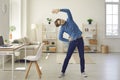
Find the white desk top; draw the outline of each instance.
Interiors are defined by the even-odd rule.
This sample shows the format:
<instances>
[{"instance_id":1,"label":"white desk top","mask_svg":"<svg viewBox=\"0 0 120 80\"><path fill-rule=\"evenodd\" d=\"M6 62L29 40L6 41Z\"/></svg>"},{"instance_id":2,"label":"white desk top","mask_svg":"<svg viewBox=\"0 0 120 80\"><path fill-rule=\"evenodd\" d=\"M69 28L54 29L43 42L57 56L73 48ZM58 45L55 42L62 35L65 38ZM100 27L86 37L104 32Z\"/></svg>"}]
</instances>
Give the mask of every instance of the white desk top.
<instances>
[{"instance_id":1,"label":"white desk top","mask_svg":"<svg viewBox=\"0 0 120 80\"><path fill-rule=\"evenodd\" d=\"M8 47L0 47L0 52L3 51L13 51L24 46L24 44L12 44L12 46Z\"/></svg>"}]
</instances>

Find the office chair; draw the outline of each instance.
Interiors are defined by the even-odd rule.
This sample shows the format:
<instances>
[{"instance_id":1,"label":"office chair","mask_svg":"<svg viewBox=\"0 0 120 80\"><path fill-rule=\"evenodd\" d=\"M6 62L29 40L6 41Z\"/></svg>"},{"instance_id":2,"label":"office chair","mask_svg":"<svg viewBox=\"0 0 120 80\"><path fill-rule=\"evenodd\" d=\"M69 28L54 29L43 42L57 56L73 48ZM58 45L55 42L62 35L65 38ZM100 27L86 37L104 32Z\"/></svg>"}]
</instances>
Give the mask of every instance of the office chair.
<instances>
[{"instance_id":1,"label":"office chair","mask_svg":"<svg viewBox=\"0 0 120 80\"><path fill-rule=\"evenodd\" d=\"M26 72L25 79L27 79L28 75L29 72L31 67L32 63L35 63L36 67L39 77L40 79L42 74L42 73L37 62L40 58L42 53L42 48L44 44L45 43L41 43L39 47L35 56L27 56L23 59L30 61L28 68Z\"/></svg>"}]
</instances>

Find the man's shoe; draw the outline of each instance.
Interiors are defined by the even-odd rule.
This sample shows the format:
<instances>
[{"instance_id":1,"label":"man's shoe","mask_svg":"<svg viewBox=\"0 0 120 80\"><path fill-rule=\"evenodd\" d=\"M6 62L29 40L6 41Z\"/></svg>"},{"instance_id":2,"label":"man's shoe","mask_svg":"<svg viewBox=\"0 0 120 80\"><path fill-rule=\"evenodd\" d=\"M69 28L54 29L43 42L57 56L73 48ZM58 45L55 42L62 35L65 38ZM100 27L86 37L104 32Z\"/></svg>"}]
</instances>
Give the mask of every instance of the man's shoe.
<instances>
[{"instance_id":1,"label":"man's shoe","mask_svg":"<svg viewBox=\"0 0 120 80\"><path fill-rule=\"evenodd\" d=\"M87 77L89 77L84 73L86 72L82 72L81 75L86 78Z\"/></svg>"},{"instance_id":2,"label":"man's shoe","mask_svg":"<svg viewBox=\"0 0 120 80\"><path fill-rule=\"evenodd\" d=\"M59 77L60 78L64 77L65 75L65 73L61 73Z\"/></svg>"}]
</instances>

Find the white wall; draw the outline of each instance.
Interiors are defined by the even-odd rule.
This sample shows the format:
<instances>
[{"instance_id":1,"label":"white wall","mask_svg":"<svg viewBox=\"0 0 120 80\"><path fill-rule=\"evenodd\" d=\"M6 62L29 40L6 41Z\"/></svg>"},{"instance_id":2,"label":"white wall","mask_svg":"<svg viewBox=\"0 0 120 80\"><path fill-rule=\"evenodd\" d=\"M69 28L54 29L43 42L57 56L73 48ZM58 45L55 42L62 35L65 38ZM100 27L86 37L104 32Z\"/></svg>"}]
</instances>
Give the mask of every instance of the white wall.
<instances>
[{"instance_id":1,"label":"white wall","mask_svg":"<svg viewBox=\"0 0 120 80\"><path fill-rule=\"evenodd\" d=\"M2 35L4 39L8 39L9 37L9 0L0 0L0 35ZM0 56L0 65L2 62L2 56ZM8 57L4 57L7 59L8 59Z\"/></svg>"},{"instance_id":2,"label":"white wall","mask_svg":"<svg viewBox=\"0 0 120 80\"><path fill-rule=\"evenodd\" d=\"M9 34L8 36L9 32L9 0L0 0L0 35L1 35L5 38L3 39L8 39Z\"/></svg>"},{"instance_id":3,"label":"white wall","mask_svg":"<svg viewBox=\"0 0 120 80\"><path fill-rule=\"evenodd\" d=\"M30 27L30 25L34 23L34 24L38 24L45 23L47 17L50 17L54 19L58 17L59 16L65 18L64 14L55 15L51 14L51 10L57 8L69 8L71 11L73 15L73 17L76 22L79 26L80 28L82 27L82 23L86 23L88 18L92 18L97 25L98 33L97 31L98 37L98 46L99 48L97 49L100 49L100 45L103 44L105 44L109 46L110 50L110 52L120 52L120 45L116 45L120 43L119 39L106 39L105 36L105 5L104 0L28 0L28 4L27 9L28 7L27 11L28 9L27 16L28 16L27 20L28 30L27 34L30 38L32 34ZM59 49L61 47L62 49L62 46L60 45L58 45ZM33 35L32 37L34 37Z\"/></svg>"}]
</instances>

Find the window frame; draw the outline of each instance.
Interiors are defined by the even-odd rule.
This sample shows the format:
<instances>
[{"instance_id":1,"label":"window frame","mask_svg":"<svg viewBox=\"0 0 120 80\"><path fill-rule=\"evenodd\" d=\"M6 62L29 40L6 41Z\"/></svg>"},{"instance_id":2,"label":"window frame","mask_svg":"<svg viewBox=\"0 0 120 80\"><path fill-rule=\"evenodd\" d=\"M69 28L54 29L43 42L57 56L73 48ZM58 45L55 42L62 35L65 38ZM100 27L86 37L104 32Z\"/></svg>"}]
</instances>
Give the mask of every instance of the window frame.
<instances>
[{"instance_id":1,"label":"window frame","mask_svg":"<svg viewBox=\"0 0 120 80\"><path fill-rule=\"evenodd\" d=\"M119 15L120 15L120 1L119 2L106 2L106 0L105 0L105 36L106 38L120 38L120 16ZM107 35L107 30L106 30L107 29L107 19L106 19L107 18L107 14L106 13L107 13L106 7L108 4L114 5L114 4L118 4L118 35L115 36L115 35ZM112 24L113 25L113 24ZM113 27L113 26L112 27Z\"/></svg>"}]
</instances>

